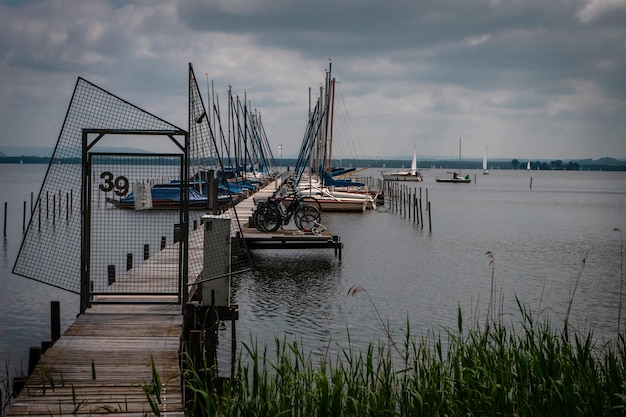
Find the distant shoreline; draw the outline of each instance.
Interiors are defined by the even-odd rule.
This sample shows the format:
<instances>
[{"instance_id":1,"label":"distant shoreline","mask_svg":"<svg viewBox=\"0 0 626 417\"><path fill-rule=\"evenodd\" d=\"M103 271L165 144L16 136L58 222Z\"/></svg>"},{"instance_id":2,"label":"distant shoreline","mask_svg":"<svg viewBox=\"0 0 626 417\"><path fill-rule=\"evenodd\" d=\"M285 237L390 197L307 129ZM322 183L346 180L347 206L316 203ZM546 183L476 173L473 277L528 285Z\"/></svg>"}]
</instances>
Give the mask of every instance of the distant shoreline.
<instances>
[{"instance_id":1,"label":"distant shoreline","mask_svg":"<svg viewBox=\"0 0 626 417\"><path fill-rule=\"evenodd\" d=\"M563 160L542 160L514 159L510 160L496 159L489 162L488 166L489 170L526 170L527 161L531 163L531 170L565 170L576 171L580 170L589 171L626 171L626 161L612 158L601 158L596 160L588 159L561 161ZM344 167L366 167L378 169L391 169L404 168L410 166L410 160L387 159L344 159L333 163L334 166L340 165ZM51 157L29 156L0 156L0 164L50 164ZM434 160L425 160L418 163L420 169L440 168L445 169L460 169L458 160ZM482 169L482 160L463 160L460 166L461 170ZM296 158L281 158L279 162L275 157L274 161L277 166L292 167L296 165ZM60 160L59 163L81 164L74 158L66 160Z\"/></svg>"}]
</instances>

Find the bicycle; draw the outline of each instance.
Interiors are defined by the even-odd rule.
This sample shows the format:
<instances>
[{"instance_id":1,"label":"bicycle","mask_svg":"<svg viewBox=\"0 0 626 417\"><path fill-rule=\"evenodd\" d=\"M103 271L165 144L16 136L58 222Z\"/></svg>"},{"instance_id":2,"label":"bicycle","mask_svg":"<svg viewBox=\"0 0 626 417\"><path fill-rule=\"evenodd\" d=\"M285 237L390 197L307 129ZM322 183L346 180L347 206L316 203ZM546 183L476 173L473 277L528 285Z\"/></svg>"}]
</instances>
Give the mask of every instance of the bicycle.
<instances>
[{"instance_id":1,"label":"bicycle","mask_svg":"<svg viewBox=\"0 0 626 417\"><path fill-rule=\"evenodd\" d=\"M281 227L288 224L292 217L297 228L302 231L312 231L316 226L320 224L321 216L321 206L317 200L304 199L294 187L287 187L292 189L287 192L283 189L278 193L268 198L266 202L259 203L252 216L253 223L258 230L264 232L273 232L277 230ZM282 203L286 199L291 199L291 203L286 206Z\"/></svg>"}]
</instances>

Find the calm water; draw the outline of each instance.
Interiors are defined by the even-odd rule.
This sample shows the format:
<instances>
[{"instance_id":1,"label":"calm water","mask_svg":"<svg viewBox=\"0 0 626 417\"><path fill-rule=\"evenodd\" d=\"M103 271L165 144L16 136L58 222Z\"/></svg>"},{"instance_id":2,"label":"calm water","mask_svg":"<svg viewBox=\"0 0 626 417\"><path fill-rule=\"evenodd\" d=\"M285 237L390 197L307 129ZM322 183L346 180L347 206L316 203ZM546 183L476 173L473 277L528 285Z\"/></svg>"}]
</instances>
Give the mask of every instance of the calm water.
<instances>
[{"instance_id":1,"label":"calm water","mask_svg":"<svg viewBox=\"0 0 626 417\"><path fill-rule=\"evenodd\" d=\"M446 327L456 328L458 306L463 309L466 323L473 317L484 318L490 294L491 268L485 252L493 252L498 301L503 311L515 320L515 297L534 311L561 323L565 315L577 276L583 274L575 294L570 320L580 330L593 329L597 337L612 338L616 332L620 283L620 247L626 228L626 173L522 171L493 171L488 177L475 170L477 183L468 185L436 184L433 178L445 175L444 171L428 170L421 186L424 199L427 188L431 203L432 233L415 225L413 221L386 207L360 214L324 214L322 221L345 244L341 262L330 251L258 251L255 255L256 271L233 279L233 300L240 305L240 318L237 329L239 342L252 338L273 342L275 336L301 340L310 351L347 346L348 334L353 344L363 345L383 337L366 294L347 296L349 288L356 285L366 289L384 320L388 322L394 335L402 337L408 317L413 333ZM46 170L44 165L0 165L0 194L9 207L7 236L4 240L0 273L0 360L10 359L12 364L26 363L29 348L50 337L49 301L60 299L64 329L71 324L78 310L78 296L12 275L11 270L21 241L23 200L30 204L30 192L37 194ZM378 176L378 170L370 169L369 176ZM622 232L611 231L617 226Z\"/></svg>"}]
</instances>

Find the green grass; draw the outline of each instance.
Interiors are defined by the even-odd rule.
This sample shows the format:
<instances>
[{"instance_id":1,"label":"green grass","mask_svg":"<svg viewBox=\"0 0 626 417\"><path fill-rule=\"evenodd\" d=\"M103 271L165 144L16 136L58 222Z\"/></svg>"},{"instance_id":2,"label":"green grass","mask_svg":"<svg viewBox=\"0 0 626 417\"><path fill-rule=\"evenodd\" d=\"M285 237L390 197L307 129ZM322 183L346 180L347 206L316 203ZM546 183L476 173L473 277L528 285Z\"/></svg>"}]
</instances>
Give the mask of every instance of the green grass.
<instances>
[{"instance_id":1,"label":"green grass","mask_svg":"<svg viewBox=\"0 0 626 417\"><path fill-rule=\"evenodd\" d=\"M220 390L212 388L195 373L188 371L184 378L194 387L194 406L197 415L226 416L454 416L486 415L545 416L593 416L626 415L626 345L623 332L611 342L597 346L592 333L584 334L573 333L565 326L557 331L548 321L536 322L529 310L518 302L521 327L517 328L498 319L491 320L483 327L463 332L462 315L459 310L459 330L436 334L432 331L419 338L412 337L408 324L404 340L397 346L387 340L370 344L366 349L358 350L351 346L332 358L305 355L298 342L276 339L274 353L269 357L267 347L259 347L256 342L245 343L239 359L235 380L228 383Z\"/></svg>"}]
</instances>

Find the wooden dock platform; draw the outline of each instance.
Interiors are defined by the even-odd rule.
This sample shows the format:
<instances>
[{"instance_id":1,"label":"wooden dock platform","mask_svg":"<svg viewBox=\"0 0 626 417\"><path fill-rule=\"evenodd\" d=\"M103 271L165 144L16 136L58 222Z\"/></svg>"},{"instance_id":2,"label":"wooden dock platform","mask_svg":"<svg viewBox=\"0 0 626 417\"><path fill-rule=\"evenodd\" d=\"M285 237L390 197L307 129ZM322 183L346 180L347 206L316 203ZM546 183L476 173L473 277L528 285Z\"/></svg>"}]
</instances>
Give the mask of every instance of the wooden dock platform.
<instances>
[{"instance_id":1,"label":"wooden dock platform","mask_svg":"<svg viewBox=\"0 0 626 417\"><path fill-rule=\"evenodd\" d=\"M7 412L7 416L90 416L99 415L136 417L156 414L152 407L157 407L159 415L184 416L184 408L180 372L180 357L183 326L182 306L178 304L149 304L164 301L162 296L138 296L100 295L93 300L104 304L93 303L43 355L18 397ZM123 287L147 274L151 268L165 287L176 287L177 280L178 248L176 244L164 249L147 260L118 277L114 285ZM203 230L199 229L189 234L189 276L192 283L202 272L203 247ZM154 372L159 375L157 381Z\"/></svg>"},{"instance_id":2,"label":"wooden dock platform","mask_svg":"<svg viewBox=\"0 0 626 417\"><path fill-rule=\"evenodd\" d=\"M332 249L341 260L343 244L340 240L339 236L333 235L330 231L326 230L320 233L304 232L292 227L282 228L274 232L262 232L255 228L250 226L250 219L256 206L256 202L264 201L274 193L279 187L279 180L269 183L265 188L258 191L254 194L238 203L234 209L241 224L241 228L234 228L232 237L244 239L248 249Z\"/></svg>"},{"instance_id":3,"label":"wooden dock platform","mask_svg":"<svg viewBox=\"0 0 626 417\"><path fill-rule=\"evenodd\" d=\"M338 236L332 235L328 230L318 234L310 232L303 232L297 229L282 229L272 233L265 233L258 230L247 226L242 228L242 234L248 248L253 250L256 249L333 249L341 260L342 254L343 244Z\"/></svg>"},{"instance_id":4,"label":"wooden dock platform","mask_svg":"<svg viewBox=\"0 0 626 417\"><path fill-rule=\"evenodd\" d=\"M178 285L178 245L174 244L120 275L111 286L112 294L101 293L95 296L92 303L51 347L46 350L6 415L11 416L90 416L99 415L136 417L153 415L184 416L184 398L182 389L180 356L183 327L183 309L172 296L132 295L120 295L130 288L137 289L138 282L147 284L146 276L158 277L158 291L169 291ZM236 222L232 222L234 236L245 239L249 249L288 249L319 248L334 249L341 259L342 242L328 231L316 234L297 230L280 230L275 233L263 233L247 225L254 208L254 200L265 199L275 191L277 183L272 183L235 207L241 223L240 230ZM188 280L191 284L198 279L203 269L204 227L189 233L188 250Z\"/></svg>"},{"instance_id":5,"label":"wooden dock platform","mask_svg":"<svg viewBox=\"0 0 626 417\"><path fill-rule=\"evenodd\" d=\"M182 317L180 305L127 305L96 305L77 317L75 322L52 347L47 350L6 416L90 416L104 414L111 416L125 415L129 417L155 415L152 406L157 407L161 415L184 416L179 361L180 339L182 328ZM158 379L154 379L153 366L158 375Z\"/></svg>"}]
</instances>

